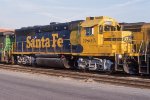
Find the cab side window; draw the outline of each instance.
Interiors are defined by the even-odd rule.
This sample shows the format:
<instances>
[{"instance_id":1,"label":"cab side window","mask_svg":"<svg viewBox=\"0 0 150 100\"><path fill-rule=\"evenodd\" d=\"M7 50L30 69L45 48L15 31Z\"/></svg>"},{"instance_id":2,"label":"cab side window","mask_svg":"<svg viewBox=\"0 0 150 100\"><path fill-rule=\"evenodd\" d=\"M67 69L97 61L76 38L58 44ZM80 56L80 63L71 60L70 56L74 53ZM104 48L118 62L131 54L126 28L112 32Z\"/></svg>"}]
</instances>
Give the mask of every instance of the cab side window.
<instances>
[{"instance_id":1,"label":"cab side window","mask_svg":"<svg viewBox=\"0 0 150 100\"><path fill-rule=\"evenodd\" d=\"M116 27L107 25L105 26L104 27L104 31L116 31Z\"/></svg>"},{"instance_id":2,"label":"cab side window","mask_svg":"<svg viewBox=\"0 0 150 100\"><path fill-rule=\"evenodd\" d=\"M86 30L86 36L89 36L94 34L94 28L90 27L87 27Z\"/></svg>"},{"instance_id":3,"label":"cab side window","mask_svg":"<svg viewBox=\"0 0 150 100\"><path fill-rule=\"evenodd\" d=\"M111 31L111 27L107 25L105 26L104 27L104 31Z\"/></svg>"}]
</instances>

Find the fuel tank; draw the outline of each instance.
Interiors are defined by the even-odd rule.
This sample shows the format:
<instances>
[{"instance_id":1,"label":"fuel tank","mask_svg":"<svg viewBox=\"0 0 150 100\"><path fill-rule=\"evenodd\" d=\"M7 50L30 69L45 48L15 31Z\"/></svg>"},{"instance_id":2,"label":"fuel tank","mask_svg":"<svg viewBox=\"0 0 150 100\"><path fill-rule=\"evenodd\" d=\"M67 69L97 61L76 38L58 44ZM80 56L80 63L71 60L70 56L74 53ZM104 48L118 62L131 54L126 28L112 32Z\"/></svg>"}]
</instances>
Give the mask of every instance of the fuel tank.
<instances>
[{"instance_id":1,"label":"fuel tank","mask_svg":"<svg viewBox=\"0 0 150 100\"><path fill-rule=\"evenodd\" d=\"M65 68L63 61L59 58L38 58L40 57L36 58L36 62L38 66L50 67L57 68Z\"/></svg>"},{"instance_id":2,"label":"fuel tank","mask_svg":"<svg viewBox=\"0 0 150 100\"><path fill-rule=\"evenodd\" d=\"M36 64L39 66L51 67L56 68L70 68L69 63L68 65L69 62L66 58L62 56L62 58L60 55L52 54L36 54L35 57Z\"/></svg>"}]
</instances>

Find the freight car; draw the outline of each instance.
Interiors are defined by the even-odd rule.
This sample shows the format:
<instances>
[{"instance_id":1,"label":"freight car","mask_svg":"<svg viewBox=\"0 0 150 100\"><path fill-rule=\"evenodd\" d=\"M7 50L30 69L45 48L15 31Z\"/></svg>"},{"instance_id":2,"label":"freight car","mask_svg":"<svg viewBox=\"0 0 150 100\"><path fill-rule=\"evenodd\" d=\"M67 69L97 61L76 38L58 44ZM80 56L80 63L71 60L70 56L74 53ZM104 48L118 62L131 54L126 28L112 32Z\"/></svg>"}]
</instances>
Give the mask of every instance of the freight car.
<instances>
[{"instance_id":1,"label":"freight car","mask_svg":"<svg viewBox=\"0 0 150 100\"><path fill-rule=\"evenodd\" d=\"M35 65L55 67L61 67L77 69L83 69L97 71L109 71L107 72L123 71L130 74L149 74L150 70L149 66L150 56L149 46L150 42L149 35L149 28L147 25L143 24L140 31L136 32L124 28L132 28L132 25L128 25L124 23L120 24L114 19L109 17L103 16L99 17L87 17L86 20L75 21L64 23L51 23L50 25L40 26L26 27L19 29L15 29L14 42L12 43L11 56L11 60L13 63L22 64Z\"/></svg>"}]
</instances>

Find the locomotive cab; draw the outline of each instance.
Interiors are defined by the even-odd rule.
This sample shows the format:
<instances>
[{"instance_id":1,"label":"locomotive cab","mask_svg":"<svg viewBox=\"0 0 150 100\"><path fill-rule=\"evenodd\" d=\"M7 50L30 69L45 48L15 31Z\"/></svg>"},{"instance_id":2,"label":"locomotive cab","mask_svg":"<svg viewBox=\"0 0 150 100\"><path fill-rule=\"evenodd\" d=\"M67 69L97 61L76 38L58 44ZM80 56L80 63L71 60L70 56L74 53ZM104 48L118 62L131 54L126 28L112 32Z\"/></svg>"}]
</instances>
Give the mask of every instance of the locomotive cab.
<instances>
[{"instance_id":1,"label":"locomotive cab","mask_svg":"<svg viewBox=\"0 0 150 100\"><path fill-rule=\"evenodd\" d=\"M81 44L83 47L84 48L83 53L88 54L99 56L112 56L116 53L119 54L130 53L131 51L131 46L129 42L133 41L132 40L132 33L127 31L120 31L120 27L118 23L113 19L108 17L102 16L100 17L88 17L85 22L84 21L81 25L82 28L81 33Z\"/></svg>"}]
</instances>

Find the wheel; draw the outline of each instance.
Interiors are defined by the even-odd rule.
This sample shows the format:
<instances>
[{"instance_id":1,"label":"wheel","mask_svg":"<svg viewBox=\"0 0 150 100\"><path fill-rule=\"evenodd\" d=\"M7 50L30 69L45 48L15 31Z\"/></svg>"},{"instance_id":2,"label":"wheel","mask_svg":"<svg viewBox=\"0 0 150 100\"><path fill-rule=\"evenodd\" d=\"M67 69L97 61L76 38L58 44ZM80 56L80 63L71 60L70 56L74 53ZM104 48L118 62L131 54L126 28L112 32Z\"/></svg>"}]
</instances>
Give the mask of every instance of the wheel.
<instances>
[{"instance_id":1,"label":"wheel","mask_svg":"<svg viewBox=\"0 0 150 100\"><path fill-rule=\"evenodd\" d=\"M105 72L108 74L114 74L116 72L115 69L115 64L112 64L109 71Z\"/></svg>"}]
</instances>

